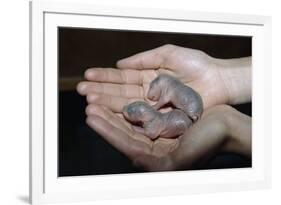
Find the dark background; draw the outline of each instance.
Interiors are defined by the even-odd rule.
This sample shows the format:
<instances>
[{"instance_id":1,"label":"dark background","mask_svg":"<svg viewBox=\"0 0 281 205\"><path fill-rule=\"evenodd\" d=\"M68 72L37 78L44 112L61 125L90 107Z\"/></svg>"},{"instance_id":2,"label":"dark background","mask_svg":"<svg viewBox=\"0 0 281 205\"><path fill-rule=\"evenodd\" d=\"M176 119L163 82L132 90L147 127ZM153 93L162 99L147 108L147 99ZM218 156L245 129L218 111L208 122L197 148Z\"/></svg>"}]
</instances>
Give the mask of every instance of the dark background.
<instances>
[{"instance_id":1,"label":"dark background","mask_svg":"<svg viewBox=\"0 0 281 205\"><path fill-rule=\"evenodd\" d=\"M85 114L86 100L77 93L75 89L76 84L83 79L84 71L89 67L115 67L116 60L147 50L167 44L172 44L201 50L214 57L219 58L233 58L251 56L252 42L250 37L209 35L148 32L132 31L104 30L69 28L58 28L58 34L59 42L58 46L59 54L59 116L59 165L58 176L69 176L103 174L129 173L144 172L132 166L130 161L122 154L105 141L93 130L88 127L85 122ZM223 153L216 156L206 164L198 165L197 169L206 169L251 167L251 161L245 159L241 156L227 153ZM235 108L251 117L251 103L235 106Z\"/></svg>"}]
</instances>

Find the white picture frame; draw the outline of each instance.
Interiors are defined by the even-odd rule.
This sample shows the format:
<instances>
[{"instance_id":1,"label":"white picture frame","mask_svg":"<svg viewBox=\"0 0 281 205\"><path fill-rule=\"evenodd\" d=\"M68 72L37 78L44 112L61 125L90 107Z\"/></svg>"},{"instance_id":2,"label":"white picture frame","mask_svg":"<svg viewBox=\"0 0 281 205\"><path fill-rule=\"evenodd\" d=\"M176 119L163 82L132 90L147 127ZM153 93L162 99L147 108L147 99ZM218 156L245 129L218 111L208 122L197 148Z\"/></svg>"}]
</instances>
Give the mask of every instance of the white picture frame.
<instances>
[{"instance_id":1,"label":"white picture frame","mask_svg":"<svg viewBox=\"0 0 281 205\"><path fill-rule=\"evenodd\" d=\"M271 181L271 80L271 17L248 15L228 14L201 12L192 12L184 10L169 10L146 8L140 8L112 7L88 4L37 1L30 3L30 103L30 198L31 204L37 204L53 202L63 202L121 198L128 197L137 197L227 191L244 190L270 187ZM133 174L88 176L78 177L57 177L57 109L56 105L57 93L57 26L117 29L156 31L168 31L253 36L252 48L253 58L253 121L252 168L220 170L170 172Z\"/></svg>"}]
</instances>

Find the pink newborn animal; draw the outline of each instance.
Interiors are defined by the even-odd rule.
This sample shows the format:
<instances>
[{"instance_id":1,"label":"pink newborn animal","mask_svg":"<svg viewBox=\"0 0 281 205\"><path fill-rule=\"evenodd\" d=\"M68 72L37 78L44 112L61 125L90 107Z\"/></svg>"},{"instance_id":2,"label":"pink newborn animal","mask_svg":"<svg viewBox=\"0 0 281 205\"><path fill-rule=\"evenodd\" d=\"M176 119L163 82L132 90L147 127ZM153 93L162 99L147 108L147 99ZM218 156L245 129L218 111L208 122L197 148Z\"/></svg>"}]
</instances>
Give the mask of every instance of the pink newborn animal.
<instances>
[{"instance_id":1,"label":"pink newborn animal","mask_svg":"<svg viewBox=\"0 0 281 205\"><path fill-rule=\"evenodd\" d=\"M201 96L195 91L192 88L185 85L175 78L166 74L161 74L150 83L150 87L147 95L148 99L155 101L159 101L153 106L157 110L170 102L174 107L179 109L186 113L189 118L194 122L199 119L203 111L203 102Z\"/></svg>"},{"instance_id":2,"label":"pink newborn animal","mask_svg":"<svg viewBox=\"0 0 281 205\"><path fill-rule=\"evenodd\" d=\"M143 134L147 136L152 139L155 139L159 137L167 138L171 138L176 137L184 133L184 132L193 122L188 118L186 114L180 110L174 109L166 113L161 113L153 108L153 107L146 103L141 101L138 101L123 107L123 114L126 119L130 122L134 124L133 127L134 130ZM134 126L139 125L141 126Z\"/></svg>"}]
</instances>

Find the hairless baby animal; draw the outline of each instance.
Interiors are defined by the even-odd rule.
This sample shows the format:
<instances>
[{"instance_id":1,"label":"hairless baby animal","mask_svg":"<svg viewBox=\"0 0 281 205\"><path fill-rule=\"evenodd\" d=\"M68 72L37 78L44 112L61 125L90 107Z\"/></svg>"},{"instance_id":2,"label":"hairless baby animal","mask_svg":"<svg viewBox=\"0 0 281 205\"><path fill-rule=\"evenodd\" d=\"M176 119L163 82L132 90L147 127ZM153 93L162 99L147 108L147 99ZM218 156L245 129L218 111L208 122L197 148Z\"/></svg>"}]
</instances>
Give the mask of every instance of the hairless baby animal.
<instances>
[{"instance_id":1,"label":"hairless baby animal","mask_svg":"<svg viewBox=\"0 0 281 205\"><path fill-rule=\"evenodd\" d=\"M153 107L146 103L141 101L138 101L123 107L123 114L125 118L129 121L134 124L140 124L142 127L133 125L133 127L136 131L145 135L152 139L155 139L159 137L167 138L171 138L176 137L184 133L184 131L193 123L182 110L174 109L166 113L162 113L154 109Z\"/></svg>"},{"instance_id":2,"label":"hairless baby animal","mask_svg":"<svg viewBox=\"0 0 281 205\"><path fill-rule=\"evenodd\" d=\"M160 137L169 138L176 137L184 133L187 128L201 116L203 109L203 103L199 94L191 88L181 83L180 81L173 77L165 74L161 74L151 82L148 94L148 98L155 101L159 100L153 107L146 103L141 101L134 102L128 105L123 108L123 114L126 119L132 123L140 125L142 127L133 125L133 128L137 131L153 139ZM162 113L156 110L168 103L172 103L176 109L174 109L166 113Z\"/></svg>"},{"instance_id":3,"label":"hairless baby animal","mask_svg":"<svg viewBox=\"0 0 281 205\"><path fill-rule=\"evenodd\" d=\"M166 74L161 74L150 83L150 87L147 95L148 99L155 101L159 101L153 106L156 110L169 103L171 103L175 107L184 111L187 115L193 122L197 121L200 117L203 111L203 102L201 96L195 91L192 88L185 85L178 80L178 79Z\"/></svg>"}]
</instances>

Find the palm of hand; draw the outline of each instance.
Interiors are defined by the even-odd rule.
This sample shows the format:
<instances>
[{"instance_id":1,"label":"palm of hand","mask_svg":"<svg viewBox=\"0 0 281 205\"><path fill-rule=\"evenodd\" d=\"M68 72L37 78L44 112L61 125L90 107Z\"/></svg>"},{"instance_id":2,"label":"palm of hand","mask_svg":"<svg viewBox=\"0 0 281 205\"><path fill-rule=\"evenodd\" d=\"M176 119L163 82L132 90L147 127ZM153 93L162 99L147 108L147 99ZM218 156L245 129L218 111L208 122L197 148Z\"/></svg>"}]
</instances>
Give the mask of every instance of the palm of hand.
<instances>
[{"instance_id":1,"label":"palm of hand","mask_svg":"<svg viewBox=\"0 0 281 205\"><path fill-rule=\"evenodd\" d=\"M130 123L129 123L123 118L114 113L106 107L98 105L90 104L87 108L87 121L88 125L101 135L106 140L113 146L128 157L136 165L140 166L149 171L154 171L175 170L182 167L189 168L196 161L212 154L225 142L226 133L225 118L220 113L232 112L233 108L223 105L207 109L203 114L201 119L182 135L175 139L158 138L154 141L143 135L133 130Z\"/></svg>"},{"instance_id":2,"label":"palm of hand","mask_svg":"<svg viewBox=\"0 0 281 205\"><path fill-rule=\"evenodd\" d=\"M191 87L200 94L203 100L204 108L207 108L226 101L228 100L223 97L228 95L226 95L223 83L220 77L220 70L211 57L201 51L173 46L164 46L152 51L148 51L143 54L138 54L118 62L117 65L120 69L116 69L108 68L109 69L99 68L89 69L85 75L86 79L90 82L83 82L78 85L78 92L83 95L88 95L88 102L104 105L108 107L113 111L117 113L121 112L124 105L128 104L135 101L140 100L153 104L146 96L148 91L150 82L162 73L168 74L179 79L185 84Z\"/></svg>"},{"instance_id":3,"label":"palm of hand","mask_svg":"<svg viewBox=\"0 0 281 205\"><path fill-rule=\"evenodd\" d=\"M168 170L172 169L172 164L168 158L170 154L178 147L180 138L174 139L169 139L159 138L154 141L145 136L134 131L131 126L124 118L120 117L113 113L106 107L92 104L87 107L87 113L88 117L87 120L88 125L94 129L110 143L130 158L135 164L152 171L159 170Z\"/></svg>"},{"instance_id":4,"label":"palm of hand","mask_svg":"<svg viewBox=\"0 0 281 205\"><path fill-rule=\"evenodd\" d=\"M169 50L167 56L163 62L159 64L159 69L149 70L141 70L141 75L143 78L142 88L143 87L144 96L146 96L149 88L149 83L161 73L168 74L175 77L179 79L186 85L191 87L195 90L202 96L204 103L205 108L212 106L216 104L220 104L217 99L226 100L221 96L225 96L225 92L222 88L222 81L220 77L220 71L217 65L212 60L212 58L201 51L186 48L176 47L172 46ZM151 102L145 97L144 97L146 101Z\"/></svg>"}]
</instances>

